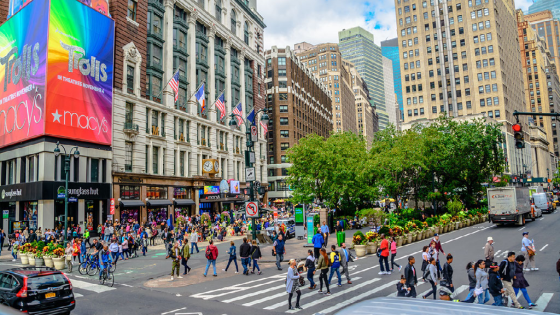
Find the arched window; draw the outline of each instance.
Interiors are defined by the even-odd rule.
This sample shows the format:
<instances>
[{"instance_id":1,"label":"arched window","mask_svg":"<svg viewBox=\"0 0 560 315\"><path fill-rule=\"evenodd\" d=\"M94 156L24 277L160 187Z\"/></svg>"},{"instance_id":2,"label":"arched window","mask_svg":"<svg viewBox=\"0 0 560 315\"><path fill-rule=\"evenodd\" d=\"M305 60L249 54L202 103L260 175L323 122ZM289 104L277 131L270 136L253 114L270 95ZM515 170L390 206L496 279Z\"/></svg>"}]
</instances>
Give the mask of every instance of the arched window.
<instances>
[{"instance_id":1,"label":"arched window","mask_svg":"<svg viewBox=\"0 0 560 315\"><path fill-rule=\"evenodd\" d=\"M237 23L236 18L236 14L235 10L232 9L231 14L231 32L235 35L236 35Z\"/></svg>"},{"instance_id":2,"label":"arched window","mask_svg":"<svg viewBox=\"0 0 560 315\"><path fill-rule=\"evenodd\" d=\"M248 22L245 22L244 27L244 40L247 45L249 45L249 26Z\"/></svg>"},{"instance_id":3,"label":"arched window","mask_svg":"<svg viewBox=\"0 0 560 315\"><path fill-rule=\"evenodd\" d=\"M221 23L222 21L222 16L221 18L222 12L222 1L220 0L216 0L215 3L215 16L217 21Z\"/></svg>"}]
</instances>

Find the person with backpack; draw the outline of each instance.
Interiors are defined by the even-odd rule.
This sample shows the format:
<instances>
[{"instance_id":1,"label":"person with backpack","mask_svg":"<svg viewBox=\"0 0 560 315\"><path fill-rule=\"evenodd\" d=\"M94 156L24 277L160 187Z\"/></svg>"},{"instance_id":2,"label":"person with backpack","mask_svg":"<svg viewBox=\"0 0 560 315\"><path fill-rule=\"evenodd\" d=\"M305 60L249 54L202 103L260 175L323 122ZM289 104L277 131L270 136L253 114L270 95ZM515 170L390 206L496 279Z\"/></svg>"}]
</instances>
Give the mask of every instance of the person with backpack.
<instances>
[{"instance_id":1,"label":"person with backpack","mask_svg":"<svg viewBox=\"0 0 560 315\"><path fill-rule=\"evenodd\" d=\"M338 279L338 287L342 287L341 281L341 277L340 270L339 270L341 258L340 254L336 251L336 247L335 245L331 245L331 249L330 258L331 265L330 274L328 280L329 286L330 284L333 276L335 272L336 272Z\"/></svg>"},{"instance_id":2,"label":"person with backpack","mask_svg":"<svg viewBox=\"0 0 560 315\"><path fill-rule=\"evenodd\" d=\"M184 245L183 245L181 250L182 254L182 258L181 263L184 267L184 271L183 275L186 275L191 269L187 264L191 254L190 253L189 244L188 246L188 241L185 237L184 241Z\"/></svg>"},{"instance_id":3,"label":"person with backpack","mask_svg":"<svg viewBox=\"0 0 560 315\"><path fill-rule=\"evenodd\" d=\"M315 289L316 285L314 281L313 282L313 278L315 271L315 260L314 254L312 250L308 250L308 256L304 265L307 270L307 280L308 278L310 284L309 289Z\"/></svg>"},{"instance_id":4,"label":"person with backpack","mask_svg":"<svg viewBox=\"0 0 560 315\"><path fill-rule=\"evenodd\" d=\"M319 227L317 230L317 233L312 237L312 241L314 249L314 255L315 259L318 259L320 254L320 250L323 246L324 242L324 239L322 235L321 236L321 231Z\"/></svg>"},{"instance_id":5,"label":"person with backpack","mask_svg":"<svg viewBox=\"0 0 560 315\"><path fill-rule=\"evenodd\" d=\"M234 241L231 241L229 251L227 252L230 256L229 257L228 263L225 269L222 270L226 273L232 261L235 263L235 267L236 269L235 273L237 274L239 269L238 270L238 266L236 258L236 249Z\"/></svg>"},{"instance_id":6,"label":"person with backpack","mask_svg":"<svg viewBox=\"0 0 560 315\"><path fill-rule=\"evenodd\" d=\"M390 252L389 243L384 234L381 234L380 239L383 239L382 240L377 251L377 252L379 259L379 263L381 271L377 274L383 275L387 275L391 274L391 273L388 262L389 252ZM384 269L384 265L385 263L385 267Z\"/></svg>"},{"instance_id":7,"label":"person with backpack","mask_svg":"<svg viewBox=\"0 0 560 315\"><path fill-rule=\"evenodd\" d=\"M436 262L435 258L431 257L428 265L424 272L424 279L428 280L428 281L431 285L432 289L426 293L423 297L423 299L427 299L427 297L431 294L433 294L433 299L435 300L436 299L437 287L437 271Z\"/></svg>"},{"instance_id":8,"label":"person with backpack","mask_svg":"<svg viewBox=\"0 0 560 315\"><path fill-rule=\"evenodd\" d=\"M260 269L258 265L258 261L262 256L260 249L255 239L252 242L251 254L251 258L253 262L253 269L251 272L253 275L256 267L258 271L258 275L259 275L263 272Z\"/></svg>"},{"instance_id":9,"label":"person with backpack","mask_svg":"<svg viewBox=\"0 0 560 315\"><path fill-rule=\"evenodd\" d=\"M511 298L513 302L515 307L522 309L524 308L518 301L515 293L513 287L513 283L515 276L516 271L515 260L515 252L507 252L507 258L503 260L500 264L499 271L500 276L507 295Z\"/></svg>"},{"instance_id":10,"label":"person with backpack","mask_svg":"<svg viewBox=\"0 0 560 315\"><path fill-rule=\"evenodd\" d=\"M502 295L505 291L499 274L499 265L493 261L489 267L489 279L488 284L489 292L492 296L494 300L493 306L503 306Z\"/></svg>"},{"instance_id":11,"label":"person with backpack","mask_svg":"<svg viewBox=\"0 0 560 315\"><path fill-rule=\"evenodd\" d=\"M327 290L326 295L331 295L329 287L329 283L327 278L328 268L330 264L330 260L327 255L326 251L323 247L320 250L320 255L317 266L317 270L320 270L319 281L320 279L320 288L319 293L323 293L323 282L324 282Z\"/></svg>"},{"instance_id":12,"label":"person with backpack","mask_svg":"<svg viewBox=\"0 0 560 315\"><path fill-rule=\"evenodd\" d=\"M205 252L205 256L207 260L207 263L205 271L203 275L204 275L205 278L207 275L208 270L211 264L212 264L214 273L213 276L217 278L216 265L216 260L218 256L218 248L214 245L213 244L213 240L210 240Z\"/></svg>"}]
</instances>

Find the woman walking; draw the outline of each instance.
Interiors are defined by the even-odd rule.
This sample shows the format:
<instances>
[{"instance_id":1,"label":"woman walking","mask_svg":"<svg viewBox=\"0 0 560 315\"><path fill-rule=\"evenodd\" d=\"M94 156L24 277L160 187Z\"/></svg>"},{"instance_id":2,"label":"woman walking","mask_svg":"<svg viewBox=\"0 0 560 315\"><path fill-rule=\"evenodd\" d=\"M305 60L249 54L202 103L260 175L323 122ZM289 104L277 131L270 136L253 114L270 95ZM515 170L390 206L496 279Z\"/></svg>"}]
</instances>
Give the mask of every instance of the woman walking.
<instances>
[{"instance_id":1,"label":"woman walking","mask_svg":"<svg viewBox=\"0 0 560 315\"><path fill-rule=\"evenodd\" d=\"M251 253L252 251L251 257L253 261L253 269L251 272L253 275L256 267L258 271L258 275L260 275L262 272L259 267L257 262L262 256L260 249L255 239L252 242L253 246L252 244Z\"/></svg>"},{"instance_id":2,"label":"woman walking","mask_svg":"<svg viewBox=\"0 0 560 315\"><path fill-rule=\"evenodd\" d=\"M425 283L426 281L426 280L424 276L425 272L426 269L429 264L430 259L431 257L429 253L430 247L428 246L424 246L422 252L422 264L421 269L423 276L422 278Z\"/></svg>"},{"instance_id":3,"label":"woman walking","mask_svg":"<svg viewBox=\"0 0 560 315\"><path fill-rule=\"evenodd\" d=\"M490 300L490 295L488 289L488 274L485 270L485 260L478 260L475 266L476 285L475 292L479 290L478 299L478 304L484 304ZM479 291L482 290L482 292Z\"/></svg>"},{"instance_id":4,"label":"woman walking","mask_svg":"<svg viewBox=\"0 0 560 315\"><path fill-rule=\"evenodd\" d=\"M452 279L453 273L453 267L452 269L451 264L453 261L453 256L450 254L448 254L446 259L447 259L446 263L444 264L442 272L443 278L444 281L445 279L445 283L443 280L440 284L448 289L453 293L454 292L454 288Z\"/></svg>"},{"instance_id":5,"label":"woman walking","mask_svg":"<svg viewBox=\"0 0 560 315\"><path fill-rule=\"evenodd\" d=\"M523 267L525 260L524 255L519 255L516 257L515 272L515 277L513 281L513 285L516 297L521 289L522 294L528 303L529 307L530 308L538 306L532 302L530 298L526 289L529 285L529 284L524 277L523 271Z\"/></svg>"},{"instance_id":6,"label":"woman walking","mask_svg":"<svg viewBox=\"0 0 560 315\"><path fill-rule=\"evenodd\" d=\"M466 298L461 302L469 303L473 303L475 299L474 295L474 291L476 286L476 277L474 273L474 264L471 262L469 262L466 267L469 283L469 293Z\"/></svg>"},{"instance_id":7,"label":"woman walking","mask_svg":"<svg viewBox=\"0 0 560 315\"><path fill-rule=\"evenodd\" d=\"M325 248L321 248L320 250L320 254L318 262L317 269L320 270L319 281L320 279L320 288L319 293L323 293L323 282L324 282L327 290L326 295L331 295L328 282L327 274L329 270L328 268L330 264L330 260L327 255Z\"/></svg>"},{"instance_id":8,"label":"woman walking","mask_svg":"<svg viewBox=\"0 0 560 315\"><path fill-rule=\"evenodd\" d=\"M432 288L430 291L423 296L423 299L425 299L431 294L433 294L433 299L435 300L436 299L437 287L437 272L436 261L433 257L431 258L430 258L428 266L427 265L426 270L424 273L424 278L431 284Z\"/></svg>"},{"instance_id":9,"label":"woman walking","mask_svg":"<svg viewBox=\"0 0 560 315\"><path fill-rule=\"evenodd\" d=\"M393 270L395 265L396 266L397 266L399 271L400 271L402 267L396 263L394 261L395 258L397 253L397 243L395 237L391 237L390 254L391 252L391 273Z\"/></svg>"},{"instance_id":10,"label":"woman walking","mask_svg":"<svg viewBox=\"0 0 560 315\"><path fill-rule=\"evenodd\" d=\"M230 244L231 245L228 252L226 252L230 255L229 258L228 263L225 269L222 270L226 273L232 261L235 263L236 271L235 273L237 274L238 272L238 265L236 259L236 248L233 241L231 241ZM195 231L194 233L196 233Z\"/></svg>"},{"instance_id":11,"label":"woman walking","mask_svg":"<svg viewBox=\"0 0 560 315\"><path fill-rule=\"evenodd\" d=\"M315 271L315 260L314 255L312 250L308 250L308 256L305 263L305 266L307 270L307 279L309 280L310 284L309 289L315 289L316 285L314 281L313 282L313 278Z\"/></svg>"},{"instance_id":12,"label":"woman walking","mask_svg":"<svg viewBox=\"0 0 560 315\"><path fill-rule=\"evenodd\" d=\"M148 239L147 234L143 234L143 238L141 239L141 243L143 256L146 256L146 253L148 245Z\"/></svg>"},{"instance_id":13,"label":"woman walking","mask_svg":"<svg viewBox=\"0 0 560 315\"><path fill-rule=\"evenodd\" d=\"M289 262L290 267L288 269L286 285L286 290L289 295L288 298L289 310L297 309L301 310L303 309L299 305L301 295L301 291L299 289L299 280L300 276L298 272L295 259L291 259ZM292 298L294 293L298 294L297 295L295 309L292 305Z\"/></svg>"}]
</instances>

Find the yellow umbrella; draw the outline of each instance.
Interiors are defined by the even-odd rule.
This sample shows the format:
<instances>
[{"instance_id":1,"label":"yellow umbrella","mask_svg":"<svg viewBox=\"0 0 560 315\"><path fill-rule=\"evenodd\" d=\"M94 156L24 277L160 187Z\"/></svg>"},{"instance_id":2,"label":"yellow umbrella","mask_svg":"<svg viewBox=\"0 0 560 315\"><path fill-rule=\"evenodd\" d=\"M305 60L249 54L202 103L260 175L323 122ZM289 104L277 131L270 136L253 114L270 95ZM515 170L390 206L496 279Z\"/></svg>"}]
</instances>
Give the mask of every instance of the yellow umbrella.
<instances>
[{"instance_id":1,"label":"yellow umbrella","mask_svg":"<svg viewBox=\"0 0 560 315\"><path fill-rule=\"evenodd\" d=\"M384 202L395 202L395 199L391 198L386 198L388 199L384 199Z\"/></svg>"},{"instance_id":2,"label":"yellow umbrella","mask_svg":"<svg viewBox=\"0 0 560 315\"><path fill-rule=\"evenodd\" d=\"M273 201L276 203L281 203L285 201L281 199Z\"/></svg>"}]
</instances>

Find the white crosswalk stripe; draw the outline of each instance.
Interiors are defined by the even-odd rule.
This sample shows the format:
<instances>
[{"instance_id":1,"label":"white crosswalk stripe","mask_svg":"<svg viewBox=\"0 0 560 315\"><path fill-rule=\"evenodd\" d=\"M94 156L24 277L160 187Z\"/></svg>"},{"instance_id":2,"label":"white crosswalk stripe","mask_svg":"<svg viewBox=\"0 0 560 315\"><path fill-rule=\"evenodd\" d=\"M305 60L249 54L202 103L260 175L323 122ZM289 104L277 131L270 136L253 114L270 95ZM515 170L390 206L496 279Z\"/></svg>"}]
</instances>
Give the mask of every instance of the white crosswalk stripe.
<instances>
[{"instance_id":1,"label":"white crosswalk stripe","mask_svg":"<svg viewBox=\"0 0 560 315\"><path fill-rule=\"evenodd\" d=\"M535 303L536 305L538 305L531 310L543 312L545 310L553 296L553 293L543 293Z\"/></svg>"},{"instance_id":2,"label":"white crosswalk stripe","mask_svg":"<svg viewBox=\"0 0 560 315\"><path fill-rule=\"evenodd\" d=\"M111 287L104 285L96 284L74 279L71 279L72 286L75 288L81 289L94 292L96 293L100 293L109 291L117 289L115 287Z\"/></svg>"}]
</instances>

